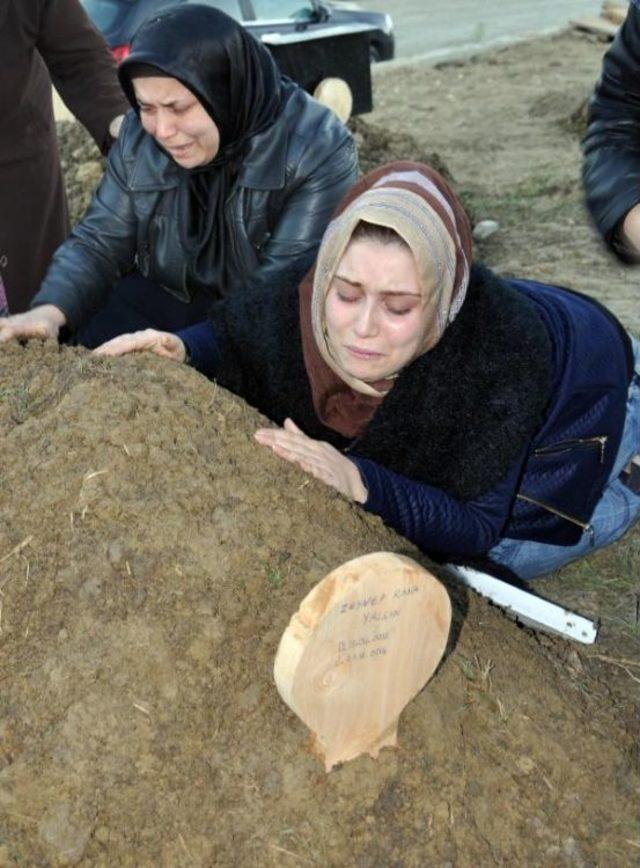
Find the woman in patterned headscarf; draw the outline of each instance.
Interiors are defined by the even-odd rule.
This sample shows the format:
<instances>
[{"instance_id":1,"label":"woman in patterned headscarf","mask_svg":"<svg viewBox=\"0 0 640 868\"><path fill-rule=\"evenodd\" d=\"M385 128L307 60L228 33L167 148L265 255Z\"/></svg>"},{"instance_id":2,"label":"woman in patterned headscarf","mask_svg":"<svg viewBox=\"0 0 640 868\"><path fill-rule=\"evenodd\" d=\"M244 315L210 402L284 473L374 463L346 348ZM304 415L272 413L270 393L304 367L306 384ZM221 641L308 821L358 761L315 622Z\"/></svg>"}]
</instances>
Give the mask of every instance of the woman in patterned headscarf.
<instances>
[{"instance_id":1,"label":"woman in patterned headscarf","mask_svg":"<svg viewBox=\"0 0 640 868\"><path fill-rule=\"evenodd\" d=\"M428 553L445 558L488 558L528 580L619 538L640 516L634 459L640 451L640 347L603 306L572 291L528 281L501 279L480 265L472 265L469 222L455 194L435 171L416 163L394 163L367 175L348 193L325 232L315 266L298 287L253 285L247 292L214 308L209 324L174 335L150 331L119 338L97 351L108 355L145 349L192 364L253 404L282 427L258 430L255 439L378 515Z\"/></svg>"}]
</instances>

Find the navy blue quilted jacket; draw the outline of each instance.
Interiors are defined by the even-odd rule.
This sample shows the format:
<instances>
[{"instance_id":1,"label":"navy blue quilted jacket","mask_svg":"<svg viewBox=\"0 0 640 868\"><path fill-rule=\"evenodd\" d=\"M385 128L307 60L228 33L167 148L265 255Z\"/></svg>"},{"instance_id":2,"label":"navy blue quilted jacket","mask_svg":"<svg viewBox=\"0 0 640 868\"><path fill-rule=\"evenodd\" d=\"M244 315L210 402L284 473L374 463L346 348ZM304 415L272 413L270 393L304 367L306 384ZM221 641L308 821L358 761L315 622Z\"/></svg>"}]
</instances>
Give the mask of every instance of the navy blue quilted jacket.
<instances>
[{"instance_id":1,"label":"navy blue quilted jacket","mask_svg":"<svg viewBox=\"0 0 640 868\"><path fill-rule=\"evenodd\" d=\"M464 358L473 354L475 343L499 341L500 317L511 301L526 307L525 328L543 331L542 349L539 367L548 366L550 379L540 413L511 451L502 451L488 487L469 465L464 441L486 439L470 464L483 466L492 462L491 445L516 412L517 395L497 383L506 357L498 355L497 376L477 377L483 393L454 382L445 387L459 389L451 410L472 391L464 416L461 459L454 458L454 485L428 484L437 477L437 465L424 474L411 458L426 459L437 431L419 430L412 407L435 401L434 390L415 378L406 389L401 379L412 380L404 371L361 437L354 443L341 442L314 417L296 332L297 302L288 322L282 293L276 306L268 303L275 297L271 286L262 300L251 299L236 317L215 315L205 332L200 325L180 333L190 350L195 366L209 374L215 371L221 384L244 397L280 425L288 414L312 437L324 439L345 450L359 468L368 491L365 507L428 553L447 557L483 555L504 536L572 546L589 528L589 520L611 472L623 430L627 393L633 366L629 339L617 320L598 303L572 291L524 280L505 281L477 268L472 283L482 284L483 296L470 292L462 308L484 315L474 298L489 298L492 327L478 330L485 338L462 342ZM528 346L521 353L525 363L514 380L517 394L535 390L537 360ZM517 347L527 338L521 321L505 316L506 330L520 329L506 367L517 364ZM387 443L382 450L376 447L385 436L385 421L394 441L404 439L405 455ZM491 354L490 348L467 365L473 374ZM444 460L456 447L450 432L445 431ZM455 479L458 471L470 481L456 488ZM499 394L488 414L485 406L492 403L492 390ZM388 405L386 420L377 418ZM413 469L398 473L397 466Z\"/></svg>"},{"instance_id":2,"label":"navy blue quilted jacket","mask_svg":"<svg viewBox=\"0 0 640 868\"><path fill-rule=\"evenodd\" d=\"M446 556L483 555L503 537L530 540L559 545L575 545L583 532L590 532L589 520L612 469L622 435L628 387L633 366L629 342L616 319L603 307L580 294L531 281L512 280L505 282L533 300L551 336L554 370L550 404L543 425L513 464L499 484L473 501L460 502L437 489L402 477L373 462L354 456L369 492L365 508L379 515L389 524L424 550Z\"/></svg>"}]
</instances>

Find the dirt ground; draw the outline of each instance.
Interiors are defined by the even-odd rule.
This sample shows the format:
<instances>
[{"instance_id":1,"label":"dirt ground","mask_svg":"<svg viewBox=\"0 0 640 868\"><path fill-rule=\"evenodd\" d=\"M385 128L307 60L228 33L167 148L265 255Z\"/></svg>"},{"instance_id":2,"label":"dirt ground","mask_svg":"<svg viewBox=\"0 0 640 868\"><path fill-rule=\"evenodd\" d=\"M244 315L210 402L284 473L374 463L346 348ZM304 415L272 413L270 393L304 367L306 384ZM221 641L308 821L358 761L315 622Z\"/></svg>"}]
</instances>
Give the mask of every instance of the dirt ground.
<instances>
[{"instance_id":1,"label":"dirt ground","mask_svg":"<svg viewBox=\"0 0 640 868\"><path fill-rule=\"evenodd\" d=\"M447 580L455 610L450 646L435 677L401 716L398 749L354 761L327 775L310 750L308 732L277 696L271 672L281 632L306 592L334 566L358 554L384 549L408 554L431 567L410 545L331 491L258 449L251 436L260 420L256 412L194 372L157 359L96 360L83 351L33 345L0 352L0 766L0 865L166 866L462 866L495 865L627 866L638 856L637 691L640 668L638 616L640 537L636 531L610 550L539 583L542 593L602 619L601 642L588 648L533 633ZM580 206L578 134L569 120L597 76L602 46L583 37L566 35L509 49L460 66L398 68L376 76L376 112L356 131L368 161L441 155L476 219L497 218L501 228L477 252L498 270L566 283L604 298L630 327L640 328L639 304L632 297L633 276L603 255ZM75 208L86 191L95 157L76 128L64 127L62 144Z\"/></svg>"}]
</instances>

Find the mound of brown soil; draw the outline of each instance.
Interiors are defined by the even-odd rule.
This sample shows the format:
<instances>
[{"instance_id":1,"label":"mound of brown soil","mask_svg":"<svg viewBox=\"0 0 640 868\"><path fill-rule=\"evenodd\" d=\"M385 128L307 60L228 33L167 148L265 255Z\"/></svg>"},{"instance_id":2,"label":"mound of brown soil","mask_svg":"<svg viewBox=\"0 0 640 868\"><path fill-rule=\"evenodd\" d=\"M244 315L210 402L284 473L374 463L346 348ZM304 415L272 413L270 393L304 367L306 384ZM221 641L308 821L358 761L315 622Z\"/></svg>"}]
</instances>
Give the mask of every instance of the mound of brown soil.
<instances>
[{"instance_id":1,"label":"mound of brown soil","mask_svg":"<svg viewBox=\"0 0 640 868\"><path fill-rule=\"evenodd\" d=\"M434 152L429 152L411 135L405 132L394 131L360 117L355 117L348 123L353 134L358 150L360 169L363 174L380 167L386 163L397 160L408 160L426 163L438 171L449 181L453 180L449 169L439 154Z\"/></svg>"},{"instance_id":2,"label":"mound of brown soil","mask_svg":"<svg viewBox=\"0 0 640 868\"><path fill-rule=\"evenodd\" d=\"M261 419L252 409L190 370L152 358L99 361L82 351L34 346L4 348L0 359L0 865L357 865L629 865L634 778L629 763L630 741L609 708L604 687L583 670L577 679L558 661L558 645L520 629L476 597L452 593L456 620L451 646L437 674L401 718L398 749L348 764L327 776L308 748L308 732L279 699L270 673L279 637L302 597L327 571L350 557L384 548L416 555L409 545L339 496L259 448L251 436Z\"/></svg>"},{"instance_id":3,"label":"mound of brown soil","mask_svg":"<svg viewBox=\"0 0 640 868\"><path fill-rule=\"evenodd\" d=\"M62 169L64 176L71 222L72 226L78 222L86 210L93 192L102 176L106 162L88 133L79 123L72 121L59 121L56 125Z\"/></svg>"}]
</instances>

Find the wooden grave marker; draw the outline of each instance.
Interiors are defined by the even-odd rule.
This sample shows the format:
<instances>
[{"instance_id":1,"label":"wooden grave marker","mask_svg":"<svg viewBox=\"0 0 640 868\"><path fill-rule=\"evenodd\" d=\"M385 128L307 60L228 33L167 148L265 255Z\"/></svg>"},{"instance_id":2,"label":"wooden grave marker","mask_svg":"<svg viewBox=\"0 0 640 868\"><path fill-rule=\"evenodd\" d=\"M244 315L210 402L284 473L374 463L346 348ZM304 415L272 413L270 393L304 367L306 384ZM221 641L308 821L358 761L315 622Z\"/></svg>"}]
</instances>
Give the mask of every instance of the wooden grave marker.
<instances>
[{"instance_id":1,"label":"wooden grave marker","mask_svg":"<svg viewBox=\"0 0 640 868\"><path fill-rule=\"evenodd\" d=\"M432 676L445 650L451 622L451 604L445 587L432 575L408 557L379 551L351 560L334 570L315 586L302 602L282 636L274 664L276 686L285 703L303 720L315 736L315 747L328 772L337 764L367 753L375 758L382 747L396 745L398 720L403 709Z\"/></svg>"}]
</instances>

